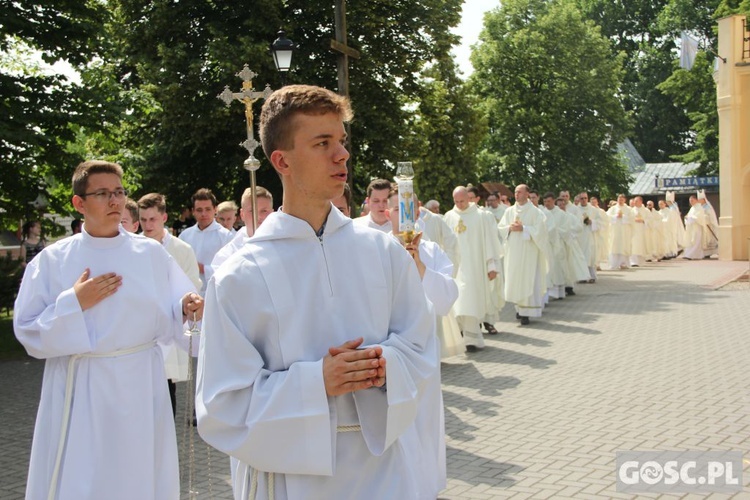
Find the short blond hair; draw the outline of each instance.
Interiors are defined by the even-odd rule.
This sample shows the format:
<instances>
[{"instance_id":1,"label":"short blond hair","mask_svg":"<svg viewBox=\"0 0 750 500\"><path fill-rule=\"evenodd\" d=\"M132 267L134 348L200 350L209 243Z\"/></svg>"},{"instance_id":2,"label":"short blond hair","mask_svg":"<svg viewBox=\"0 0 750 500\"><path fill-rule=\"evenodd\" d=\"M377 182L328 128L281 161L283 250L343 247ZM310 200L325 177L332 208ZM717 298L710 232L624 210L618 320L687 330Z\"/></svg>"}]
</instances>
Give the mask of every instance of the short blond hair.
<instances>
[{"instance_id":1,"label":"short blond hair","mask_svg":"<svg viewBox=\"0 0 750 500\"><path fill-rule=\"evenodd\" d=\"M238 209L237 205L232 201L225 201L220 203L219 203L216 209L216 213L230 212L236 213Z\"/></svg>"},{"instance_id":2,"label":"short blond hair","mask_svg":"<svg viewBox=\"0 0 750 500\"><path fill-rule=\"evenodd\" d=\"M271 193L265 188L260 186L256 186L256 198L265 198L269 200L273 203L273 198ZM242 207L249 206L252 202L252 188L246 188L242 195L241 202Z\"/></svg>"}]
</instances>

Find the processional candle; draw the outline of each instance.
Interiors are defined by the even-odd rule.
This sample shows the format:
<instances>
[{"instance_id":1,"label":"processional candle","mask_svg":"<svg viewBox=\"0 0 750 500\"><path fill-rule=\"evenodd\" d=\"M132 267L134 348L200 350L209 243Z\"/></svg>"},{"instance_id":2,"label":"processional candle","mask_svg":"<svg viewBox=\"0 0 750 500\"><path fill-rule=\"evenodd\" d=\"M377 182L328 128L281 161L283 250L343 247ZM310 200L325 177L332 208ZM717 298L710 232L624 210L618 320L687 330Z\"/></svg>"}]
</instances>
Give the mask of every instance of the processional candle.
<instances>
[{"instance_id":1,"label":"processional candle","mask_svg":"<svg viewBox=\"0 0 750 500\"><path fill-rule=\"evenodd\" d=\"M399 208L399 226L398 231L407 243L410 243L414 236L415 224L417 216L414 200L413 178L414 174L412 166L412 162L397 162L397 177Z\"/></svg>"}]
</instances>

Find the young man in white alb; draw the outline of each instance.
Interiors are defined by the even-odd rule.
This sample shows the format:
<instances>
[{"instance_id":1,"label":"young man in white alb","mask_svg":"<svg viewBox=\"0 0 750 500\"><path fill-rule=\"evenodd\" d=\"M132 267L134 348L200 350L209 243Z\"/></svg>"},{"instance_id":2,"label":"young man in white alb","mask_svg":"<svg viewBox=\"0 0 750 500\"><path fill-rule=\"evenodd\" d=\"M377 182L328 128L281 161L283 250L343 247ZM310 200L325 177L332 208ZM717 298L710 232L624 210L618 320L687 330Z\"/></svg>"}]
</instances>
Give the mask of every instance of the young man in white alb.
<instances>
[{"instance_id":1,"label":"young man in white alb","mask_svg":"<svg viewBox=\"0 0 750 500\"><path fill-rule=\"evenodd\" d=\"M26 499L63 499L102 498L113 499L178 500L180 495L176 434L165 379L163 357L157 343L179 342L184 346L183 323L187 317L201 318L203 303L189 279L164 249L154 240L125 231L120 223L126 197L120 165L102 161L80 163L73 176L73 207L86 218L82 232L47 247L27 266L14 309L15 334L31 356L46 360L41 396L31 453Z\"/></svg>"},{"instance_id":2,"label":"young man in white alb","mask_svg":"<svg viewBox=\"0 0 750 500\"><path fill-rule=\"evenodd\" d=\"M234 225L237 220L237 214L238 206L232 201L225 201L218 204L216 211L216 221L223 227L229 231L234 235L237 231L234 229Z\"/></svg>"},{"instance_id":3,"label":"young man in white alb","mask_svg":"<svg viewBox=\"0 0 750 500\"><path fill-rule=\"evenodd\" d=\"M331 200L341 194L347 177L344 121L352 117L348 99L316 86L288 85L274 92L265 102L260 117L260 135L264 151L281 179L284 191L282 209L269 215L250 241L223 264L209 282L198 370L197 413L199 433L209 444L232 456L235 498L347 498L418 498L420 475L405 453L399 438L412 426L428 382L439 368L439 361L428 347L434 336L434 315L425 298L414 259L390 235L357 225L332 207Z\"/></svg>"},{"instance_id":4,"label":"young man in white alb","mask_svg":"<svg viewBox=\"0 0 750 500\"><path fill-rule=\"evenodd\" d=\"M141 197L138 202L139 216L140 225L143 230L143 235L160 243L168 253L172 256L194 285L198 291L201 285L196 257L190 245L175 237L164 227L167 220L166 199L161 193L150 193ZM188 353L172 344L160 344L163 352L173 414L176 415L176 386L175 382L188 380Z\"/></svg>"},{"instance_id":5,"label":"young man in white alb","mask_svg":"<svg viewBox=\"0 0 750 500\"><path fill-rule=\"evenodd\" d=\"M202 283L201 294L205 292L206 283L213 273L211 263L216 253L225 245L230 242L233 236L231 232L219 224L215 219L217 200L213 193L209 189L201 188L192 196L193 214L196 220L196 224L186 229L179 235L180 239L187 243L192 247L198 261L199 272Z\"/></svg>"},{"instance_id":6,"label":"young man in white alb","mask_svg":"<svg viewBox=\"0 0 750 500\"><path fill-rule=\"evenodd\" d=\"M240 216L245 226L239 230L232 240L221 248L216 254L212 260L211 265L213 272L234 253L244 246L244 245L253 235L253 217L252 194L252 188L248 188L243 192L241 203ZM259 228L269 214L273 212L273 199L271 193L266 189L256 185L256 200L258 213L257 222Z\"/></svg>"},{"instance_id":7,"label":"young man in white alb","mask_svg":"<svg viewBox=\"0 0 750 500\"><path fill-rule=\"evenodd\" d=\"M367 195L369 210L368 214L354 219L354 223L382 231L383 232L390 232L392 228L389 218L386 212L387 210L388 199L391 188L391 182L384 179L376 179L369 184L367 190Z\"/></svg>"}]
</instances>

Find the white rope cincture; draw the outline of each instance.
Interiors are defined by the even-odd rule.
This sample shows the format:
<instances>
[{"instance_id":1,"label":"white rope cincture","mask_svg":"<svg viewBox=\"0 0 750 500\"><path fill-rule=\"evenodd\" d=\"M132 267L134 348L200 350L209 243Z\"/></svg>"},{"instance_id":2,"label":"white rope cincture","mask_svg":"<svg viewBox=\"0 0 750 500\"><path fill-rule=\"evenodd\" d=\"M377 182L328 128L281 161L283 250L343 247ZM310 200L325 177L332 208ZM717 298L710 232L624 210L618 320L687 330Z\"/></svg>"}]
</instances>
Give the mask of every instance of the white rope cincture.
<instances>
[{"instance_id":1,"label":"white rope cincture","mask_svg":"<svg viewBox=\"0 0 750 500\"><path fill-rule=\"evenodd\" d=\"M195 470L195 447L194 443L195 437L195 430L192 425L195 411L195 383L193 369L193 335L188 335L189 339L188 348L188 369L187 392L188 394L186 408L187 418L186 425L188 429L189 439L188 479L188 496L190 499L197 498L198 492L193 489Z\"/></svg>"},{"instance_id":2,"label":"white rope cincture","mask_svg":"<svg viewBox=\"0 0 750 500\"><path fill-rule=\"evenodd\" d=\"M258 471L257 469L253 469L252 473L251 484L250 490L248 496L248 500L255 500L256 494L257 494L258 478Z\"/></svg>"},{"instance_id":3,"label":"white rope cincture","mask_svg":"<svg viewBox=\"0 0 750 500\"><path fill-rule=\"evenodd\" d=\"M67 438L69 420L72 409L72 402L74 390L75 370L78 360L85 358L102 358L117 357L132 354L146 350L156 346L155 340L129 348L105 353L86 353L71 355L68 362L62 418L60 435L57 452L49 489L48 500L54 500L57 489L57 485L61 464L62 458Z\"/></svg>"},{"instance_id":4,"label":"white rope cincture","mask_svg":"<svg viewBox=\"0 0 750 500\"><path fill-rule=\"evenodd\" d=\"M257 469L253 469L249 494L248 495L248 500L256 500L258 485L258 478L259 472ZM275 500L275 473L271 472L265 472L268 490L268 500ZM361 431L361 425L355 425L337 426L337 432L354 432Z\"/></svg>"},{"instance_id":5,"label":"white rope cincture","mask_svg":"<svg viewBox=\"0 0 750 500\"><path fill-rule=\"evenodd\" d=\"M340 433L345 432L354 432L361 431L361 425L356 424L358 425L338 426L336 431Z\"/></svg>"}]
</instances>

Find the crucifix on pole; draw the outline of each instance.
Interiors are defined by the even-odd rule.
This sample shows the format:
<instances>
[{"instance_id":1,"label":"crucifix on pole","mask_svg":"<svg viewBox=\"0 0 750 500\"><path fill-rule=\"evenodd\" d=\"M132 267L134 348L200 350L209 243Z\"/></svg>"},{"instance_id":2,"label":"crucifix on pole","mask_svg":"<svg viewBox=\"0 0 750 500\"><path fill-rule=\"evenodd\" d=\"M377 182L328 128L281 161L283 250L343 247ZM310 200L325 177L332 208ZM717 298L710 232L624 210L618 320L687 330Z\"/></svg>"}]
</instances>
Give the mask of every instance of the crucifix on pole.
<instances>
[{"instance_id":1,"label":"crucifix on pole","mask_svg":"<svg viewBox=\"0 0 750 500\"><path fill-rule=\"evenodd\" d=\"M338 54L337 66L338 70L338 93L343 96L349 97L349 75L348 66L350 57L354 59L360 58L360 52L348 46L347 41L346 13L345 0L336 0L335 5L335 40L331 40L330 48ZM350 156L347 161L348 181L351 192L353 193L353 173ZM348 122L345 127L350 144L351 142L351 132Z\"/></svg>"},{"instance_id":2,"label":"crucifix on pole","mask_svg":"<svg viewBox=\"0 0 750 500\"><path fill-rule=\"evenodd\" d=\"M260 99L267 99L273 91L267 83L262 92L254 91L252 81L257 75L245 64L242 71L235 75L239 77L243 80L241 92L232 92L227 85L222 92L217 97L224 101L228 108L236 99L245 105L245 110L247 134L247 139L240 144L248 150L249 156L243 163L244 168L250 172L251 189L253 213L253 233L257 228L258 224L257 219L256 176L256 172L260 166L260 161L254 157L254 151L259 146L259 142L255 138L253 124L253 111L252 107L253 103Z\"/></svg>"}]
</instances>

